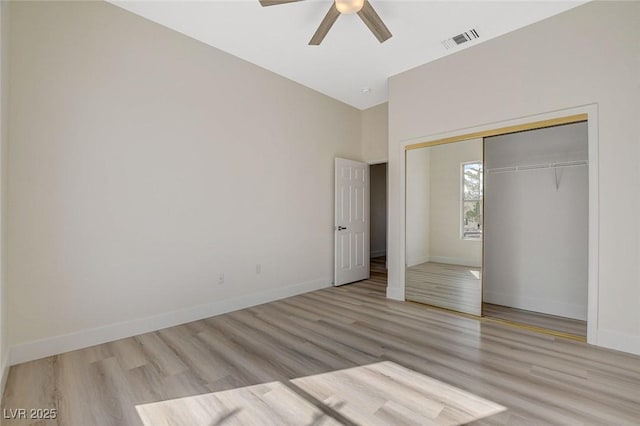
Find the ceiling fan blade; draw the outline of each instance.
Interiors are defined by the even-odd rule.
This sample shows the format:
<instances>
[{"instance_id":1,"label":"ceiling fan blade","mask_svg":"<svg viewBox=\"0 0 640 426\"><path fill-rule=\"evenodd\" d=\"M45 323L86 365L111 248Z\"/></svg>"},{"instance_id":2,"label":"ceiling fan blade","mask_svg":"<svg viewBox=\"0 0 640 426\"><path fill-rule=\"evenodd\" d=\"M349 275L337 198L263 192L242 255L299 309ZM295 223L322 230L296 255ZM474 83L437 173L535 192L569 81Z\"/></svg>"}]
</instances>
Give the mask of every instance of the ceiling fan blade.
<instances>
[{"instance_id":1,"label":"ceiling fan blade","mask_svg":"<svg viewBox=\"0 0 640 426\"><path fill-rule=\"evenodd\" d=\"M358 13L360 17L374 35L381 43L387 40L393 36L369 2L368 0L365 0L364 4L362 8Z\"/></svg>"},{"instance_id":2,"label":"ceiling fan blade","mask_svg":"<svg viewBox=\"0 0 640 426\"><path fill-rule=\"evenodd\" d=\"M310 41L308 45L319 45L323 40L341 13L338 11L334 2L313 36Z\"/></svg>"},{"instance_id":3,"label":"ceiling fan blade","mask_svg":"<svg viewBox=\"0 0 640 426\"><path fill-rule=\"evenodd\" d=\"M301 1L303 0L259 0L261 5L263 6L263 7L276 5L289 3Z\"/></svg>"}]
</instances>

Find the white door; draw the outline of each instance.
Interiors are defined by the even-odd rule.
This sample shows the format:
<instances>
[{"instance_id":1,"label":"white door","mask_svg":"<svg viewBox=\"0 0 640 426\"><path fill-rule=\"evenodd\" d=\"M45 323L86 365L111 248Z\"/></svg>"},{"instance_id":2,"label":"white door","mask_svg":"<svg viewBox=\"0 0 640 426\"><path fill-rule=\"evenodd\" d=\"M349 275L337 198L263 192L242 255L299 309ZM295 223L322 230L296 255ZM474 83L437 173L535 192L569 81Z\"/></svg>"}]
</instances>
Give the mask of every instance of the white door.
<instances>
[{"instance_id":1,"label":"white door","mask_svg":"<svg viewBox=\"0 0 640 426\"><path fill-rule=\"evenodd\" d=\"M335 158L335 165L335 264L334 285L337 286L369 278L369 168L368 164L340 158Z\"/></svg>"}]
</instances>

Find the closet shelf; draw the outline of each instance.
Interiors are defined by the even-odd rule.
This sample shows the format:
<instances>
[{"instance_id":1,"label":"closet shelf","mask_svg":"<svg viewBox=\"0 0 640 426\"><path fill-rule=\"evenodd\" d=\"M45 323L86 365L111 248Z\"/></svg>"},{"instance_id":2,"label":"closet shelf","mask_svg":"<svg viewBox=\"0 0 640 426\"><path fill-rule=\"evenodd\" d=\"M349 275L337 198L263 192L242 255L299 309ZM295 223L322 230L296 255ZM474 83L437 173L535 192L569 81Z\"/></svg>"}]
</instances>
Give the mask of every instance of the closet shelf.
<instances>
[{"instance_id":1,"label":"closet shelf","mask_svg":"<svg viewBox=\"0 0 640 426\"><path fill-rule=\"evenodd\" d=\"M520 166L506 167L487 169L486 168L485 173L496 173L513 172L533 170L540 169L556 169L562 167L571 167L575 166L588 165L587 159L582 161L559 162L543 164L531 165Z\"/></svg>"}]
</instances>

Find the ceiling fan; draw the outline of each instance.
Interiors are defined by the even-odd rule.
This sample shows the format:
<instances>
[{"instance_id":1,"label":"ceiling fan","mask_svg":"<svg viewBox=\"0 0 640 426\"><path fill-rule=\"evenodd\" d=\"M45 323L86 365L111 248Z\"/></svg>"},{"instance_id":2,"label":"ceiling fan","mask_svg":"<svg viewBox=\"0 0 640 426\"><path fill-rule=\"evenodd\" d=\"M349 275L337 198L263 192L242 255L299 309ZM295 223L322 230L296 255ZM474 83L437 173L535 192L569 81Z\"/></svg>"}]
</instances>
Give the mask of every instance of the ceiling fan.
<instances>
[{"instance_id":1,"label":"ceiling fan","mask_svg":"<svg viewBox=\"0 0 640 426\"><path fill-rule=\"evenodd\" d=\"M377 13L371 5L368 0L335 0L319 26L317 30L311 39L308 45L319 45L323 40L337 19L341 14L348 14L357 13L378 40L381 43L392 37L392 35ZM262 7L302 1L303 0L259 0Z\"/></svg>"}]
</instances>

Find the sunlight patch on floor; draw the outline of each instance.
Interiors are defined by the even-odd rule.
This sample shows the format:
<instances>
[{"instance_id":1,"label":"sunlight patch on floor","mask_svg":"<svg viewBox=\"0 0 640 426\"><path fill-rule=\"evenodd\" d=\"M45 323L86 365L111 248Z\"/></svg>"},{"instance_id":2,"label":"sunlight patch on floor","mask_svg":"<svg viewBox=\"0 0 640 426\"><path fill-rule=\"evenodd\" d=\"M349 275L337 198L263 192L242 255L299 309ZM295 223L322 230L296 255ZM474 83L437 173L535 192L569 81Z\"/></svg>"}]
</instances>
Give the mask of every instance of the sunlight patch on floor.
<instances>
[{"instance_id":1,"label":"sunlight patch on floor","mask_svg":"<svg viewBox=\"0 0 640 426\"><path fill-rule=\"evenodd\" d=\"M280 382L270 382L241 388L153 403L135 406L139 415L145 426L176 425L205 425L209 426L220 425L272 424L277 425L303 424L308 425L312 424L335 425L339 424L330 417L325 420L323 412Z\"/></svg>"},{"instance_id":2,"label":"sunlight patch on floor","mask_svg":"<svg viewBox=\"0 0 640 426\"><path fill-rule=\"evenodd\" d=\"M145 426L172 425L220 425L249 424L331 425L349 423L373 425L380 424L420 424L457 425L466 423L502 412L507 408L389 361L303 377L284 382L274 382L160 402L138 405L136 409Z\"/></svg>"}]
</instances>

